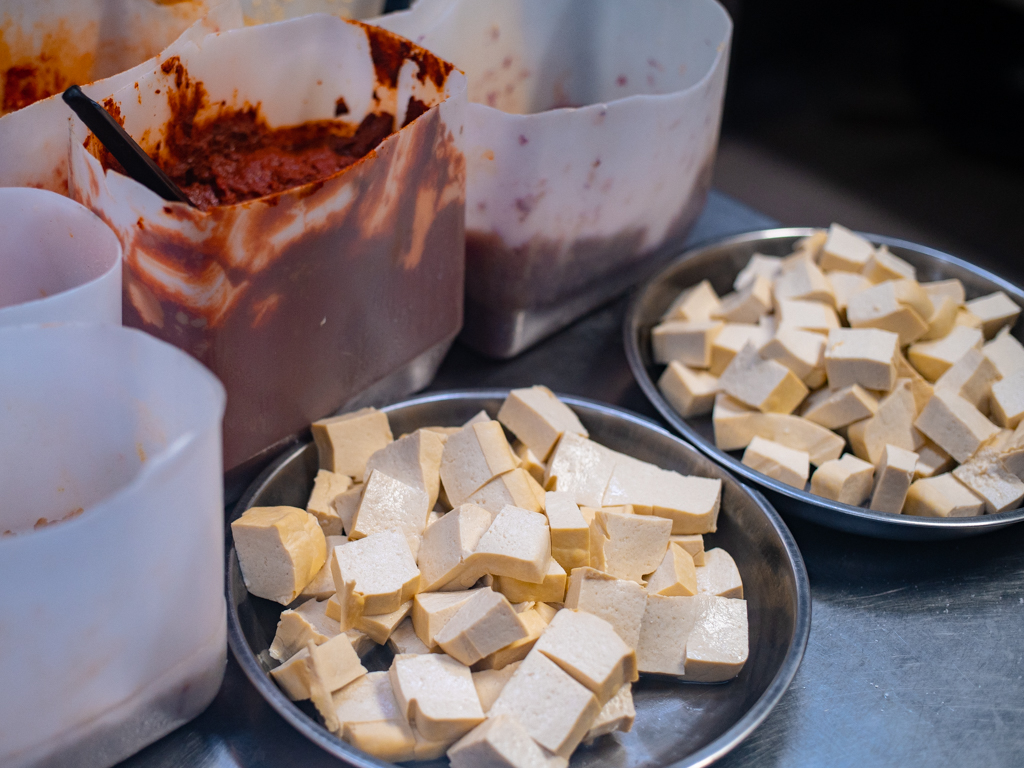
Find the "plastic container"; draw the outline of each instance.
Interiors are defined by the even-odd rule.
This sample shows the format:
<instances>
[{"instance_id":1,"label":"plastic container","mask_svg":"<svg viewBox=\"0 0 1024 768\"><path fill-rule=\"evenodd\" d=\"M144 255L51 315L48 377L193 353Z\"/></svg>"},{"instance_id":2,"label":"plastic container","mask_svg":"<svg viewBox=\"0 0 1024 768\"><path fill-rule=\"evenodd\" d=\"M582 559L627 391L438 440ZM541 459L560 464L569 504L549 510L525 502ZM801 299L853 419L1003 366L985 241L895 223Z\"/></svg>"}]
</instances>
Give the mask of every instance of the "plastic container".
<instances>
[{"instance_id":1,"label":"plastic container","mask_svg":"<svg viewBox=\"0 0 1024 768\"><path fill-rule=\"evenodd\" d=\"M55 322L89 322L121 324L121 247L114 233L97 217L83 206L67 198L48 191L24 188L0 188L0 326Z\"/></svg>"},{"instance_id":2,"label":"plastic container","mask_svg":"<svg viewBox=\"0 0 1024 768\"><path fill-rule=\"evenodd\" d=\"M494 357L511 357L644 278L680 247L704 204L717 145L732 26L726 12L713 0L591 0L419 0L409 12L383 16L372 21L407 37L458 65L468 76L470 104L467 110L467 250L465 343Z\"/></svg>"},{"instance_id":3,"label":"plastic container","mask_svg":"<svg viewBox=\"0 0 1024 768\"><path fill-rule=\"evenodd\" d=\"M224 389L208 371L179 350L137 331L114 326L69 324L0 329L0 403L0 488L0 623L4 660L0 668L0 766L105 767L116 763L202 712L219 689L226 657L220 419L224 408Z\"/></svg>"},{"instance_id":4,"label":"plastic container","mask_svg":"<svg viewBox=\"0 0 1024 768\"><path fill-rule=\"evenodd\" d=\"M307 429L310 422L361 400L399 397L427 384L462 324L465 169L461 143L466 78L433 55L375 27L318 14L279 23L236 29L170 46L162 63L111 98L128 132L154 153L173 116L170 104L205 90L204 111L255 105L271 127L335 118L338 103L346 105L345 118L357 124L372 111L395 112L395 125L403 126L413 96L428 108L354 164L326 179L237 204L202 210L164 200L132 180L102 166L82 145L87 135L72 123L70 193L113 226L125 250L124 321L174 344L206 364L224 383L229 394L224 429L226 468L242 476Z\"/></svg>"}]
</instances>

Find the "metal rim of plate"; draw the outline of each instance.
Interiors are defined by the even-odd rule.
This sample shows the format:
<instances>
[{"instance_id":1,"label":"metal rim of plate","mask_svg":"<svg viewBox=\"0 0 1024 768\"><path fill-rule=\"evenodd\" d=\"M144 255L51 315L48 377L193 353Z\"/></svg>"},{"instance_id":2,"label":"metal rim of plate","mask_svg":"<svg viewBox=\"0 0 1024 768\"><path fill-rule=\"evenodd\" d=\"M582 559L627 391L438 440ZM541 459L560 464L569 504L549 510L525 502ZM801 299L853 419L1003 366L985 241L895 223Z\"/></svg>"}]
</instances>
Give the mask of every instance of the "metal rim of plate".
<instances>
[{"instance_id":1,"label":"metal rim of plate","mask_svg":"<svg viewBox=\"0 0 1024 768\"><path fill-rule=\"evenodd\" d=\"M650 330L668 307L665 297L705 278L727 277L729 291L739 269L754 252L784 256L796 240L819 230L815 228L781 228L749 232L706 244L685 252L636 291L627 310L622 333L628 364L645 395L671 427L713 460L764 491L778 511L841 531L880 538L904 540L944 540L986 533L1024 520L1024 507L996 514L961 518L929 518L879 512L830 500L787 485L745 466L739 459L717 448L713 442L696 430L689 419L682 418L663 397L656 383L656 372L664 367L652 361L649 340ZM951 255L904 240L867 233L859 233L876 245L883 244L919 269L929 273L928 280L957 277L963 281L969 296L1002 290L1024 308L1024 291L1005 280ZM696 269L700 279L684 285L682 275Z\"/></svg>"},{"instance_id":2,"label":"metal rim of plate","mask_svg":"<svg viewBox=\"0 0 1024 768\"><path fill-rule=\"evenodd\" d=\"M766 520L772 534L777 538L778 552L794 582L792 635L785 639L789 646L774 676L756 701L720 736L683 759L667 764L663 768L698 768L712 764L739 744L765 719L791 683L801 662L809 636L811 617L811 597L807 571L795 541L782 519L762 494L738 481L718 465L708 461L707 467L750 499ZM236 592L247 593L241 579L229 526L275 478L309 446L308 442L285 452L256 478L231 511L226 524L225 551L229 646L247 677L273 709L306 738L333 756L360 768L390 768L394 765L361 752L334 735L285 696L273 681L250 646L243 628ZM636 429L645 430L672 441L687 458L707 462L694 448L653 421L624 410L584 398L558 395L564 402L573 407L585 422L590 415L619 420ZM439 392L413 398L380 409L389 413L418 406L468 400L501 402L508 394L508 389L481 389Z\"/></svg>"}]
</instances>

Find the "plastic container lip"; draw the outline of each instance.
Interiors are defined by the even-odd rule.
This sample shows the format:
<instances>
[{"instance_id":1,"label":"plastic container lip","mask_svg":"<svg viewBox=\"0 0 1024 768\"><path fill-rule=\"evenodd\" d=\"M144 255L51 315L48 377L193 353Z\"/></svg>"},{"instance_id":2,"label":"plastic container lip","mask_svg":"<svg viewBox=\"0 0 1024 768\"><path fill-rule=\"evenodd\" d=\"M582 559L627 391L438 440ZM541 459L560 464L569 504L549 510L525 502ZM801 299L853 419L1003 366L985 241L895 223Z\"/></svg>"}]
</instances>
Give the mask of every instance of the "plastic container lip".
<instances>
[{"instance_id":1,"label":"plastic container lip","mask_svg":"<svg viewBox=\"0 0 1024 768\"><path fill-rule=\"evenodd\" d=\"M139 493L163 475L174 470L175 461L190 448L202 434L202 430L190 427L168 443L165 448L149 456L132 478L74 517L6 536L0 536L0 552L6 547L8 551L20 541L47 535L57 535L61 531L75 532L77 526L86 525L98 515L109 514L108 510L124 506L124 500ZM218 420L222 417L226 401L226 395L223 385L200 363L171 345L136 329L115 327L119 333L128 333L132 339L145 339L145 343L152 343L165 350L173 350L180 364L202 374L199 378L206 383L197 383L199 387L206 387L207 391L200 400L206 404L202 413L196 413L192 418L197 424L207 422L211 415L205 408L212 408L219 413ZM0 327L0 348L7 335L31 333L36 329L30 327L20 326L8 328ZM61 326L70 329L83 329L94 328L100 324L93 323L68 323ZM42 330L46 326L35 326Z\"/></svg>"},{"instance_id":2,"label":"plastic container lip","mask_svg":"<svg viewBox=\"0 0 1024 768\"><path fill-rule=\"evenodd\" d=\"M34 200L40 205L49 206L52 217L60 216L66 225L93 230L83 233L94 241L107 240L103 247L111 253L110 263L98 274L71 287L58 290L46 296L7 303L0 303L0 326L5 322L5 313L15 309L38 313L41 322L47 313L48 306L60 304L69 298L77 298L121 270L123 254L121 246L115 234L102 220L83 205L67 197L45 190L23 187L0 188L0 212L9 210L11 205ZM69 249L68 259L75 257L76 249ZM5 214L0 213L0 223L5 218Z\"/></svg>"}]
</instances>

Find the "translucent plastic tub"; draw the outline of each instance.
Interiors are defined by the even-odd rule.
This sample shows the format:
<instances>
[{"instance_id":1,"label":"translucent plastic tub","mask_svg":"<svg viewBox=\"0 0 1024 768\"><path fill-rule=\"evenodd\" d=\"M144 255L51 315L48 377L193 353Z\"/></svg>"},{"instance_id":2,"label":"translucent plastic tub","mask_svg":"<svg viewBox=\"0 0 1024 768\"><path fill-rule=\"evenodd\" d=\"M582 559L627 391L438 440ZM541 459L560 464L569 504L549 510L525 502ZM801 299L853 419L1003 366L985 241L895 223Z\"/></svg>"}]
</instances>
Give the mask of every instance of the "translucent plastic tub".
<instances>
[{"instance_id":1,"label":"translucent plastic tub","mask_svg":"<svg viewBox=\"0 0 1024 768\"><path fill-rule=\"evenodd\" d=\"M408 12L384 16L372 21L415 41L456 64L468 74L470 102L466 120L467 194L466 343L491 356L511 357L642 279L680 246L704 204L716 149L732 26L726 12L713 0L420 0Z\"/></svg>"},{"instance_id":2,"label":"translucent plastic tub","mask_svg":"<svg viewBox=\"0 0 1024 768\"><path fill-rule=\"evenodd\" d=\"M224 672L226 634L223 589L223 510L220 421L224 405L224 389L207 370L183 353L139 331L113 326L67 324L0 329L0 403L0 489L0 632L4 656L0 671L0 765L9 768L24 766L103 767L114 764L197 715L214 699Z\"/></svg>"},{"instance_id":3,"label":"translucent plastic tub","mask_svg":"<svg viewBox=\"0 0 1024 768\"><path fill-rule=\"evenodd\" d=\"M67 198L48 191L25 188L0 188L0 326L55 322L91 322L121 324L121 247L114 233L97 217L83 206Z\"/></svg>"}]
</instances>

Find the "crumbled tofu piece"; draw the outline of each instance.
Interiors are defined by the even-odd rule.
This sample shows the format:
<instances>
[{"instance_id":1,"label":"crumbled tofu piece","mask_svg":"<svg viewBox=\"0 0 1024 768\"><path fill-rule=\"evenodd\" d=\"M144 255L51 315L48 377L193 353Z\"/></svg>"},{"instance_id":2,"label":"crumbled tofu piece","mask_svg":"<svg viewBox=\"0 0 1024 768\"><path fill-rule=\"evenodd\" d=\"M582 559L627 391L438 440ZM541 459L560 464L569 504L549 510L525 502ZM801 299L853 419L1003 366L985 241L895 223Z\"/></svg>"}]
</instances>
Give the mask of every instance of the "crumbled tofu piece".
<instances>
[{"instance_id":1,"label":"crumbled tofu piece","mask_svg":"<svg viewBox=\"0 0 1024 768\"><path fill-rule=\"evenodd\" d=\"M389 444L372 455L367 462L363 480L369 485L368 481L373 471L377 470L403 483L426 493L428 500L428 509L433 508L437 501L440 488L440 464L446 437L428 430L418 430Z\"/></svg>"},{"instance_id":2,"label":"crumbled tofu piece","mask_svg":"<svg viewBox=\"0 0 1024 768\"><path fill-rule=\"evenodd\" d=\"M549 525L551 544L551 558L568 573L574 568L588 565L590 560L590 546L589 527L573 498L572 493L549 491L546 494L545 511Z\"/></svg>"},{"instance_id":3,"label":"crumbled tofu piece","mask_svg":"<svg viewBox=\"0 0 1024 768\"><path fill-rule=\"evenodd\" d=\"M1004 326L1013 327L1020 313L1020 308L1002 291L995 292L966 302L966 309L983 321L982 329L986 339L991 339Z\"/></svg>"},{"instance_id":4,"label":"crumbled tofu piece","mask_svg":"<svg viewBox=\"0 0 1024 768\"><path fill-rule=\"evenodd\" d=\"M330 568L330 563L326 561L313 579L306 586L299 595L300 598L315 598L319 600L326 600L335 594L336 590ZM330 553L333 548L347 542L347 537L339 535L327 535L326 540L326 552Z\"/></svg>"},{"instance_id":5,"label":"crumbled tofu piece","mask_svg":"<svg viewBox=\"0 0 1024 768\"><path fill-rule=\"evenodd\" d=\"M564 599L567 583L567 572L557 561L552 558L549 564L548 571L541 583L534 583L523 581L507 576L494 576L494 590L503 594L512 602L523 602L528 601L561 603Z\"/></svg>"},{"instance_id":6,"label":"crumbled tofu piece","mask_svg":"<svg viewBox=\"0 0 1024 768\"><path fill-rule=\"evenodd\" d=\"M721 499L721 480L684 475L633 459L618 462L609 480L603 499L603 508L630 504L639 513L672 520L672 533L685 534L715 532Z\"/></svg>"},{"instance_id":7,"label":"crumbled tofu piece","mask_svg":"<svg viewBox=\"0 0 1024 768\"><path fill-rule=\"evenodd\" d=\"M470 591L420 593L415 596L412 613L412 621L417 637L432 651L439 647L436 641L436 636L458 610L480 590L468 590Z\"/></svg>"},{"instance_id":8,"label":"crumbled tofu piece","mask_svg":"<svg viewBox=\"0 0 1024 768\"><path fill-rule=\"evenodd\" d=\"M628 646L635 649L639 640L640 625L644 613L647 597L646 590L635 581L617 578L592 568L575 568L570 576L564 607L591 613L607 621Z\"/></svg>"},{"instance_id":9,"label":"crumbled tofu piece","mask_svg":"<svg viewBox=\"0 0 1024 768\"><path fill-rule=\"evenodd\" d=\"M970 403L958 395L948 390L938 389L913 425L959 462L965 462L978 448L983 442L998 432L998 428L984 416Z\"/></svg>"},{"instance_id":10,"label":"crumbled tofu piece","mask_svg":"<svg viewBox=\"0 0 1024 768\"><path fill-rule=\"evenodd\" d=\"M795 450L776 442L755 436L745 450L742 460L743 464L772 478L796 488L803 489L809 476L809 454L804 451Z\"/></svg>"},{"instance_id":11,"label":"crumbled tofu piece","mask_svg":"<svg viewBox=\"0 0 1024 768\"><path fill-rule=\"evenodd\" d=\"M312 434L318 450L320 467L358 480L364 477L367 460L377 451L383 448L393 440L387 414L372 408L364 408L357 411L313 422L311 426Z\"/></svg>"},{"instance_id":12,"label":"crumbled tofu piece","mask_svg":"<svg viewBox=\"0 0 1024 768\"><path fill-rule=\"evenodd\" d=\"M481 707L485 714L489 712L492 705L521 662L514 662L499 669L486 669L472 672L472 677Z\"/></svg>"},{"instance_id":13,"label":"crumbled tofu piece","mask_svg":"<svg viewBox=\"0 0 1024 768\"><path fill-rule=\"evenodd\" d=\"M410 615L413 603L411 599L404 603L396 610L385 614L371 615L364 614L357 617L354 622L354 628L363 632L377 644L382 645L386 643L393 632L401 622Z\"/></svg>"},{"instance_id":14,"label":"crumbled tofu piece","mask_svg":"<svg viewBox=\"0 0 1024 768\"><path fill-rule=\"evenodd\" d=\"M822 269L831 270L839 270L851 272L864 272L876 250L869 241L839 224L833 223L829 228L826 242L823 246L820 261Z\"/></svg>"},{"instance_id":15,"label":"crumbled tofu piece","mask_svg":"<svg viewBox=\"0 0 1024 768\"><path fill-rule=\"evenodd\" d=\"M670 544L676 544L681 547L690 554L696 566L704 565L704 543L702 534L674 534L670 536Z\"/></svg>"},{"instance_id":16,"label":"crumbled tofu piece","mask_svg":"<svg viewBox=\"0 0 1024 768\"><path fill-rule=\"evenodd\" d=\"M808 259L799 259L787 265L775 279L773 290L774 300L778 306L787 301L822 303L831 307L835 307L835 297L830 283L818 266Z\"/></svg>"},{"instance_id":17,"label":"crumbled tofu piece","mask_svg":"<svg viewBox=\"0 0 1024 768\"><path fill-rule=\"evenodd\" d=\"M365 484L359 483L354 485L348 490L335 497L332 506L335 514L340 522L342 530L346 532L352 530L352 524L361 501L363 492L365 489Z\"/></svg>"},{"instance_id":18,"label":"crumbled tofu piece","mask_svg":"<svg viewBox=\"0 0 1024 768\"><path fill-rule=\"evenodd\" d=\"M981 348L983 337L981 330L956 325L953 330L944 338L933 341L918 342L910 346L908 353L910 363L930 382L934 382L965 354L970 348Z\"/></svg>"},{"instance_id":19,"label":"crumbled tofu piece","mask_svg":"<svg viewBox=\"0 0 1024 768\"><path fill-rule=\"evenodd\" d=\"M349 542L331 551L331 569L337 589L342 614L341 623L343 630L353 626L355 619L361 614L374 615L389 613L396 610L416 594L420 583L420 574L404 535L394 529L371 534L363 539Z\"/></svg>"},{"instance_id":20,"label":"crumbled tofu piece","mask_svg":"<svg viewBox=\"0 0 1024 768\"><path fill-rule=\"evenodd\" d=\"M482 507L467 502L443 516L424 530L417 561L421 574L421 589L425 592L435 591L456 580L465 569L467 560L492 522L491 514Z\"/></svg>"},{"instance_id":21,"label":"crumbled tofu piece","mask_svg":"<svg viewBox=\"0 0 1024 768\"><path fill-rule=\"evenodd\" d=\"M928 331L928 324L924 318L910 306L899 301L896 289L897 281L886 281L849 297L846 315L850 326L854 328L877 328L897 333L900 345L905 346L921 338Z\"/></svg>"},{"instance_id":22,"label":"crumbled tofu piece","mask_svg":"<svg viewBox=\"0 0 1024 768\"><path fill-rule=\"evenodd\" d=\"M916 271L915 267L899 257L891 253L886 245L880 245L872 254L863 270L863 274L873 283L881 283L885 281L903 279L916 280Z\"/></svg>"},{"instance_id":23,"label":"crumbled tofu piece","mask_svg":"<svg viewBox=\"0 0 1024 768\"><path fill-rule=\"evenodd\" d=\"M512 445L513 451L522 463L520 468L525 470L540 484L544 483L545 465L527 445L516 439Z\"/></svg>"},{"instance_id":24,"label":"crumbled tofu piece","mask_svg":"<svg viewBox=\"0 0 1024 768\"><path fill-rule=\"evenodd\" d=\"M693 595L697 593L696 570L693 557L681 547L670 541L668 548L661 563L648 580L647 588L648 594L669 595L667 596Z\"/></svg>"},{"instance_id":25,"label":"crumbled tofu piece","mask_svg":"<svg viewBox=\"0 0 1024 768\"><path fill-rule=\"evenodd\" d=\"M987 514L994 514L1019 507L1024 499L1024 483L1006 468L997 453L990 449L982 448L970 459L953 470L953 476L984 501Z\"/></svg>"},{"instance_id":26,"label":"crumbled tofu piece","mask_svg":"<svg viewBox=\"0 0 1024 768\"><path fill-rule=\"evenodd\" d=\"M527 471L520 467L495 478L469 496L464 503L475 503L494 515L507 506L514 506L534 512L542 512L542 498L538 499L533 480Z\"/></svg>"},{"instance_id":27,"label":"crumbled tofu piece","mask_svg":"<svg viewBox=\"0 0 1024 768\"><path fill-rule=\"evenodd\" d=\"M467 588L483 575L506 576L539 585L545 579L551 559L550 534L546 517L542 514L511 506L507 506L500 511L479 541L473 553L466 559L464 572L453 582Z\"/></svg>"},{"instance_id":28,"label":"crumbled tofu piece","mask_svg":"<svg viewBox=\"0 0 1024 768\"><path fill-rule=\"evenodd\" d=\"M938 304L942 297L948 297L954 300L958 306L964 305L966 298L966 293L962 282L958 279L950 279L921 283L922 289L926 292L933 302L933 304Z\"/></svg>"},{"instance_id":29,"label":"crumbled tofu piece","mask_svg":"<svg viewBox=\"0 0 1024 768\"><path fill-rule=\"evenodd\" d=\"M466 502L470 496L496 477L517 468L517 458L511 449L500 423L495 420L470 425L450 436L445 443L439 472L441 481L450 503L454 507Z\"/></svg>"},{"instance_id":30,"label":"crumbled tofu piece","mask_svg":"<svg viewBox=\"0 0 1024 768\"><path fill-rule=\"evenodd\" d=\"M537 455L541 462L546 461L561 435L568 431L588 438L588 433L574 412L557 398L551 390L542 385L529 388L511 390L498 413L497 420L512 432Z\"/></svg>"},{"instance_id":31,"label":"crumbled tofu piece","mask_svg":"<svg viewBox=\"0 0 1024 768\"><path fill-rule=\"evenodd\" d=\"M1024 368L1024 347L1010 332L1008 327L998 332L993 340L985 344L982 349L983 353L995 366L1003 378L1007 378L1013 373Z\"/></svg>"},{"instance_id":32,"label":"crumbled tofu piece","mask_svg":"<svg viewBox=\"0 0 1024 768\"><path fill-rule=\"evenodd\" d=\"M849 386L833 390L825 389L812 393L805 402L800 415L805 419L829 429L834 430L873 416L878 411L878 399L859 385L854 384Z\"/></svg>"},{"instance_id":33,"label":"crumbled tofu piece","mask_svg":"<svg viewBox=\"0 0 1024 768\"><path fill-rule=\"evenodd\" d=\"M306 511L315 515L321 528L326 536L342 534L343 530L342 522L335 509L333 503L336 497L347 491L352 486L352 479L348 476L335 473L328 470L319 469L315 478L313 489L307 503Z\"/></svg>"},{"instance_id":34,"label":"crumbled tofu piece","mask_svg":"<svg viewBox=\"0 0 1024 768\"><path fill-rule=\"evenodd\" d=\"M523 660L532 649L536 642L546 629L551 617L539 610L537 606L546 606L546 603L524 603L513 607L516 611L522 624L526 631L526 635L499 649L486 656L473 666L474 672L489 669L499 670ZM523 605L532 606L525 610L518 610Z\"/></svg>"},{"instance_id":35,"label":"crumbled tofu piece","mask_svg":"<svg viewBox=\"0 0 1024 768\"><path fill-rule=\"evenodd\" d=\"M411 617L407 616L391 633L387 640L387 645L396 655L403 654L423 654L430 653L430 649L424 644L416 634L413 626Z\"/></svg>"},{"instance_id":36,"label":"crumbled tofu piece","mask_svg":"<svg viewBox=\"0 0 1024 768\"><path fill-rule=\"evenodd\" d=\"M468 666L474 664L490 654L527 635L527 631L506 597L487 588L478 591L455 612L434 638L438 645L449 655Z\"/></svg>"},{"instance_id":37,"label":"crumbled tofu piece","mask_svg":"<svg viewBox=\"0 0 1024 768\"><path fill-rule=\"evenodd\" d=\"M831 330L840 326L838 316L832 306L818 301L794 300L783 300L779 302L778 311L779 320L778 325L779 329L788 328L823 334L828 334Z\"/></svg>"},{"instance_id":38,"label":"crumbled tofu piece","mask_svg":"<svg viewBox=\"0 0 1024 768\"><path fill-rule=\"evenodd\" d=\"M711 364L713 342L725 326L723 322L716 320L710 321L671 321L662 323L651 330L651 341L653 353L656 362L666 364L674 360L696 368L708 368Z\"/></svg>"},{"instance_id":39,"label":"crumbled tofu piece","mask_svg":"<svg viewBox=\"0 0 1024 768\"><path fill-rule=\"evenodd\" d=\"M326 558L326 538L315 516L295 507L279 506L275 507L251 507L230 525L244 584L251 594L286 605L292 602L318 573Z\"/></svg>"},{"instance_id":40,"label":"crumbled tofu piece","mask_svg":"<svg viewBox=\"0 0 1024 768\"><path fill-rule=\"evenodd\" d=\"M811 478L811 493L842 503L858 506L863 503L871 493L875 466L850 454L844 454L841 459L826 462L819 467Z\"/></svg>"},{"instance_id":41,"label":"crumbled tofu piece","mask_svg":"<svg viewBox=\"0 0 1024 768\"><path fill-rule=\"evenodd\" d=\"M743 290L754 283L757 277L761 277L771 281L775 279L782 270L782 259L778 257L768 256L758 253L754 253L744 268L739 272L733 283L733 290L738 292Z\"/></svg>"},{"instance_id":42,"label":"crumbled tofu piece","mask_svg":"<svg viewBox=\"0 0 1024 768\"><path fill-rule=\"evenodd\" d=\"M395 657L389 673L393 691L401 712L415 725L417 731L427 739L439 741L458 739L482 721L485 715L481 707L469 667L443 654L424 654Z\"/></svg>"},{"instance_id":43,"label":"crumbled tofu piece","mask_svg":"<svg viewBox=\"0 0 1024 768\"><path fill-rule=\"evenodd\" d=\"M691 369L675 361L671 361L658 380L659 389L673 408L683 417L689 417L711 413L718 388L718 378L706 371Z\"/></svg>"},{"instance_id":44,"label":"crumbled tofu piece","mask_svg":"<svg viewBox=\"0 0 1024 768\"><path fill-rule=\"evenodd\" d=\"M942 375L935 383L935 389L947 389L955 393L969 402L985 415L990 411L990 394L993 384L1000 379L999 370L979 349L971 348Z\"/></svg>"},{"instance_id":45,"label":"crumbled tofu piece","mask_svg":"<svg viewBox=\"0 0 1024 768\"><path fill-rule=\"evenodd\" d=\"M710 374L717 376L721 376L738 352L749 343L759 348L769 341L775 330L759 325L728 323L717 336L712 344Z\"/></svg>"},{"instance_id":46,"label":"crumbled tofu piece","mask_svg":"<svg viewBox=\"0 0 1024 768\"><path fill-rule=\"evenodd\" d=\"M326 615L326 602L320 602L311 598L296 608L283 611L280 615L274 638L269 650L270 657L285 662L311 641L319 645L341 633L339 623Z\"/></svg>"},{"instance_id":47,"label":"crumbled tofu piece","mask_svg":"<svg viewBox=\"0 0 1024 768\"><path fill-rule=\"evenodd\" d=\"M680 598L698 601L699 608L694 624L686 639L685 660L685 679L697 682L719 682L731 679L737 676L746 662L749 650L747 607L745 600L699 595L693 598Z\"/></svg>"},{"instance_id":48,"label":"crumbled tofu piece","mask_svg":"<svg viewBox=\"0 0 1024 768\"><path fill-rule=\"evenodd\" d=\"M349 540L357 540L378 532L389 530L399 531L405 537L414 558L418 552L422 533L425 527L430 508L428 495L426 491L406 484L373 468L369 476L349 534Z\"/></svg>"},{"instance_id":49,"label":"crumbled tofu piece","mask_svg":"<svg viewBox=\"0 0 1024 768\"><path fill-rule=\"evenodd\" d=\"M510 714L488 719L464 737L449 750L448 754L452 768L564 768L569 764L566 758L551 754L536 742L522 724Z\"/></svg>"},{"instance_id":50,"label":"crumbled tofu piece","mask_svg":"<svg viewBox=\"0 0 1024 768\"><path fill-rule=\"evenodd\" d=\"M824 357L825 339L821 334L783 326L772 339L758 351L763 359L774 359L786 366L810 388L819 387L825 383Z\"/></svg>"},{"instance_id":51,"label":"crumbled tofu piece","mask_svg":"<svg viewBox=\"0 0 1024 768\"><path fill-rule=\"evenodd\" d=\"M600 507L604 491L620 454L585 438L567 432L559 442L548 464L544 485L546 490L572 493L577 504L581 506Z\"/></svg>"},{"instance_id":52,"label":"crumbled tofu piece","mask_svg":"<svg viewBox=\"0 0 1024 768\"><path fill-rule=\"evenodd\" d=\"M761 316L771 312L773 304L772 293L772 282L767 278L758 275L749 285L735 292L722 297L720 307L712 313L712 319L738 323L756 323Z\"/></svg>"},{"instance_id":53,"label":"crumbled tofu piece","mask_svg":"<svg viewBox=\"0 0 1024 768\"><path fill-rule=\"evenodd\" d=\"M859 458L877 466L887 443L914 452L924 443L924 438L917 428L915 422L916 408L909 380L899 379L892 391L881 400L876 414L868 419L852 424L848 427L847 436L854 454Z\"/></svg>"},{"instance_id":54,"label":"crumbled tofu piece","mask_svg":"<svg viewBox=\"0 0 1024 768\"><path fill-rule=\"evenodd\" d=\"M683 320L698 321L710 319L711 315L721 304L717 294L709 281L705 279L696 285L684 291L678 296L662 318L664 320Z\"/></svg>"},{"instance_id":55,"label":"crumbled tofu piece","mask_svg":"<svg viewBox=\"0 0 1024 768\"><path fill-rule=\"evenodd\" d=\"M968 517L982 514L985 507L984 502L950 473L944 473L933 477L920 479L911 484L903 508L904 514L916 516L933 517Z\"/></svg>"},{"instance_id":56,"label":"crumbled tofu piece","mask_svg":"<svg viewBox=\"0 0 1024 768\"><path fill-rule=\"evenodd\" d=\"M601 706L592 692L540 652L533 649L512 676L491 708L488 716L510 715L516 718L538 744L560 756L568 758L576 748L599 714Z\"/></svg>"},{"instance_id":57,"label":"crumbled tofu piece","mask_svg":"<svg viewBox=\"0 0 1024 768\"><path fill-rule=\"evenodd\" d=\"M584 738L584 743L589 744L597 738L615 731L626 732L631 731L636 714L631 691L631 684L626 684L606 703Z\"/></svg>"},{"instance_id":58,"label":"crumbled tofu piece","mask_svg":"<svg viewBox=\"0 0 1024 768\"><path fill-rule=\"evenodd\" d=\"M909 489L912 482L919 457L917 453L887 444L879 464L869 507L873 510L899 514L902 509Z\"/></svg>"},{"instance_id":59,"label":"crumbled tofu piece","mask_svg":"<svg viewBox=\"0 0 1024 768\"><path fill-rule=\"evenodd\" d=\"M598 532L591 531L592 558L591 565L614 576L635 581L642 585L644 575L651 573L657 568L667 547L672 528L672 522L664 518L646 515L624 514L598 510L595 523Z\"/></svg>"},{"instance_id":60,"label":"crumbled tofu piece","mask_svg":"<svg viewBox=\"0 0 1024 768\"><path fill-rule=\"evenodd\" d=\"M953 298L942 296L934 305L933 314L927 318L928 328L920 339L925 341L938 339L947 335L956 324L956 319L960 308Z\"/></svg>"},{"instance_id":61,"label":"crumbled tofu piece","mask_svg":"<svg viewBox=\"0 0 1024 768\"><path fill-rule=\"evenodd\" d=\"M733 359L720 378L719 386L722 391L749 406L764 412L789 414L796 408L808 393L808 389L798 377L784 365L773 360L763 360L754 346L748 343Z\"/></svg>"},{"instance_id":62,"label":"crumbled tofu piece","mask_svg":"<svg viewBox=\"0 0 1024 768\"><path fill-rule=\"evenodd\" d=\"M561 609L533 647L554 662L574 679L592 691L603 707L623 685L635 681L638 677L635 652L618 635L608 622L587 612Z\"/></svg>"},{"instance_id":63,"label":"crumbled tofu piece","mask_svg":"<svg viewBox=\"0 0 1024 768\"><path fill-rule=\"evenodd\" d=\"M993 421L1000 426L1009 429L1015 429L1024 420L1024 370L1020 370L999 381L992 383L990 389L990 408Z\"/></svg>"},{"instance_id":64,"label":"crumbled tofu piece","mask_svg":"<svg viewBox=\"0 0 1024 768\"><path fill-rule=\"evenodd\" d=\"M897 334L887 331L870 328L838 328L829 332L824 358L830 389L837 390L857 384L866 389L888 392L892 389L897 378L896 357L899 350L899 338Z\"/></svg>"},{"instance_id":65,"label":"crumbled tofu piece","mask_svg":"<svg viewBox=\"0 0 1024 768\"><path fill-rule=\"evenodd\" d=\"M720 548L714 548L705 552L705 565L696 569L697 578L698 594L704 594L730 598L743 598L743 586L740 574L735 562L729 553Z\"/></svg>"},{"instance_id":66,"label":"crumbled tofu piece","mask_svg":"<svg viewBox=\"0 0 1024 768\"><path fill-rule=\"evenodd\" d=\"M918 457L914 472L914 479L931 477L949 471L955 463L950 455L931 440L926 439L924 444L916 450Z\"/></svg>"},{"instance_id":67,"label":"crumbled tofu piece","mask_svg":"<svg viewBox=\"0 0 1024 768\"><path fill-rule=\"evenodd\" d=\"M650 595L647 599L645 611L642 619L636 653L639 672L680 676L685 676L686 641L694 625L698 611L697 597L677 597Z\"/></svg>"}]
</instances>

